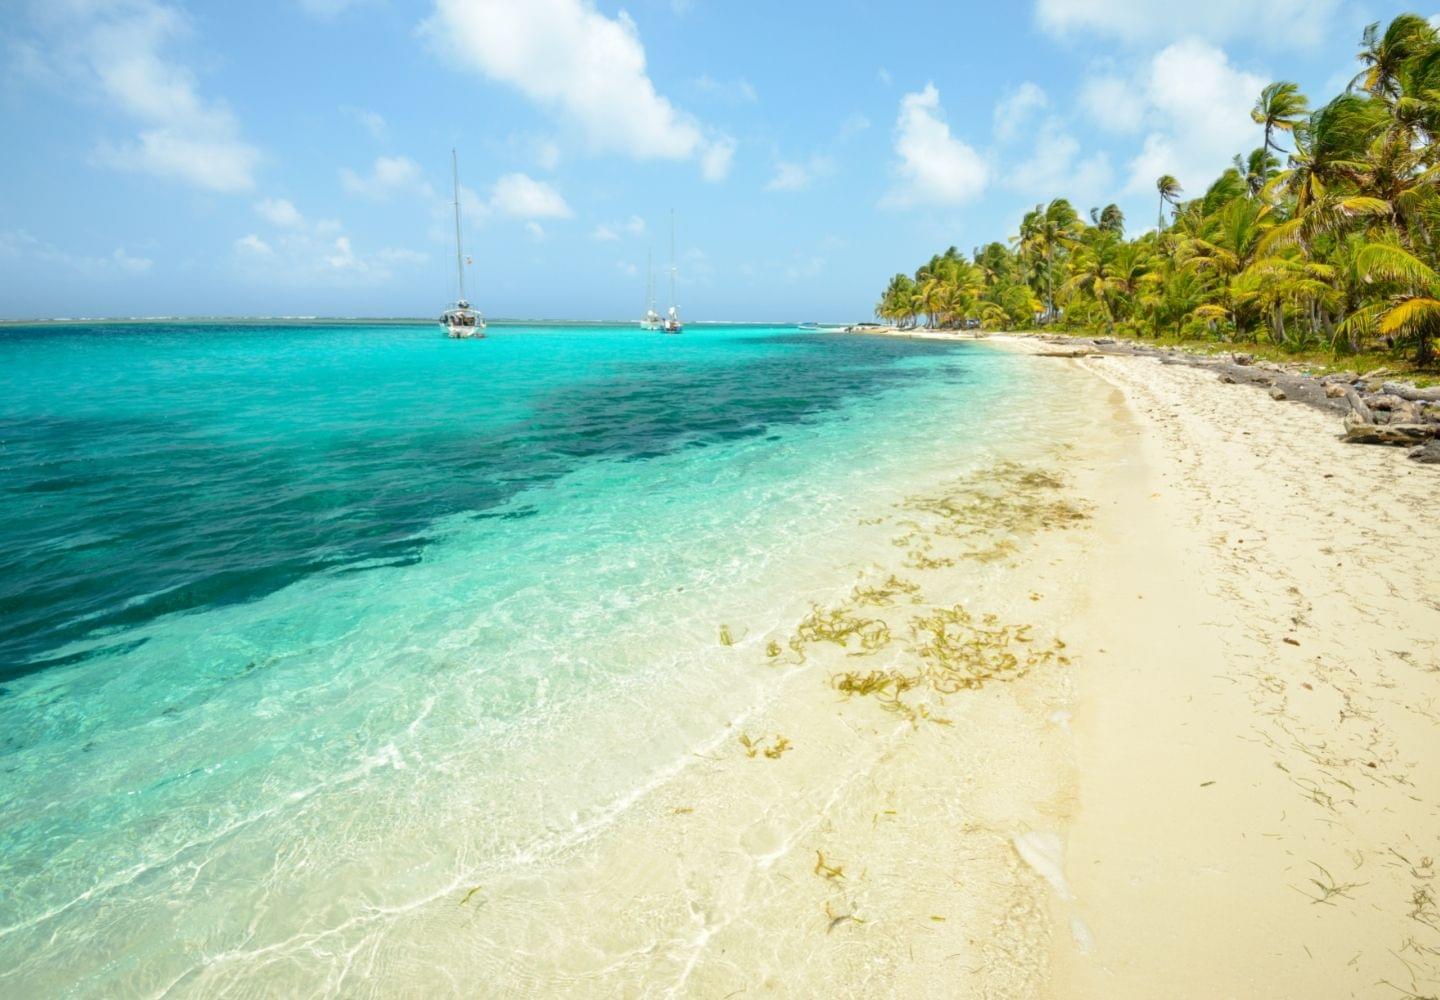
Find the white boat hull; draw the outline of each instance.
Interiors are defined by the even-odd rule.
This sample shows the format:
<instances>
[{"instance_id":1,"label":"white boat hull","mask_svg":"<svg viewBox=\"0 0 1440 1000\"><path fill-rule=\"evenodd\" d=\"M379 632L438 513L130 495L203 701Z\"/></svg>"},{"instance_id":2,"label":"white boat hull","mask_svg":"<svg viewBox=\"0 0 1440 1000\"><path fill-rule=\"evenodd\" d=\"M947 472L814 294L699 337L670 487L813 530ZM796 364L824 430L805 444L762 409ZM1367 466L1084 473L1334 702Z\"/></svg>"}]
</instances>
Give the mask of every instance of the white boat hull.
<instances>
[{"instance_id":1,"label":"white boat hull","mask_svg":"<svg viewBox=\"0 0 1440 1000\"><path fill-rule=\"evenodd\" d=\"M473 326L442 324L448 337L452 339L483 339L486 335L484 324L478 324Z\"/></svg>"}]
</instances>

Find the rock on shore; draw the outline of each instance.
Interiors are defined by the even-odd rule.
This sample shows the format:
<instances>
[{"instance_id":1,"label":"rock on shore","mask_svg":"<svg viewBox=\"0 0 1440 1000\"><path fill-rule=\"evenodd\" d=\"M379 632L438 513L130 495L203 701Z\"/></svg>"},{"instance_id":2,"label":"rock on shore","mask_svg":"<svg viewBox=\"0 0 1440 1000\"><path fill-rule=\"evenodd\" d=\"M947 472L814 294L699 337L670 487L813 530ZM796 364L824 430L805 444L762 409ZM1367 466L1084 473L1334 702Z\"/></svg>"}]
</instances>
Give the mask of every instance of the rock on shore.
<instances>
[{"instance_id":1,"label":"rock on shore","mask_svg":"<svg viewBox=\"0 0 1440 1000\"><path fill-rule=\"evenodd\" d=\"M1301 365L1286 365L1256 360L1252 355L1240 353L1217 356L1205 356L1102 338L1039 335L1038 339L1058 346L1055 350L1038 352L1043 356L1080 357L1110 354L1153 356L1162 363L1213 369L1224 383L1252 385L1265 390L1276 401L1298 402L1342 415L1344 440L1354 443L1408 446L1425 445L1411 454L1417 461L1440 464L1440 387L1422 388L1396 381L1381 381L1389 372L1383 368L1362 376L1352 371L1318 376L1310 375Z\"/></svg>"}]
</instances>

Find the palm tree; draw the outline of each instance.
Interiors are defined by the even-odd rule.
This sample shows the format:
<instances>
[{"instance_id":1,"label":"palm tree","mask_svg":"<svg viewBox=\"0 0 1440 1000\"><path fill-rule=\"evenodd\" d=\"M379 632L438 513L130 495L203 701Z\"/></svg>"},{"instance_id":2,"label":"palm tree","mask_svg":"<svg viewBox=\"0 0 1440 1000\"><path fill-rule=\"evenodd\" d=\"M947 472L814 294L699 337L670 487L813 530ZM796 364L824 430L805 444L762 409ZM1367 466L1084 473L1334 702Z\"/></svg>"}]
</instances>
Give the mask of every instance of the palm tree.
<instances>
[{"instance_id":1,"label":"palm tree","mask_svg":"<svg viewBox=\"0 0 1440 1000\"><path fill-rule=\"evenodd\" d=\"M1273 140L1273 132L1278 131L1293 132L1297 124L1304 120L1309 113L1308 99L1299 91L1298 85L1288 81L1278 81L1265 86L1251 113L1252 121L1264 127L1263 149L1284 152Z\"/></svg>"},{"instance_id":2,"label":"palm tree","mask_svg":"<svg viewBox=\"0 0 1440 1000\"><path fill-rule=\"evenodd\" d=\"M1043 208L1037 206L1038 217L1036 221L1035 238L1039 247L1043 250L1046 263L1046 293L1047 317L1053 320L1055 314L1054 283L1054 265L1056 250L1071 245L1081 224L1077 213L1070 202L1063 198L1056 198Z\"/></svg>"},{"instance_id":3,"label":"palm tree","mask_svg":"<svg viewBox=\"0 0 1440 1000\"><path fill-rule=\"evenodd\" d=\"M1179 196L1184 192L1177 179L1171 175L1165 174L1157 179L1156 185L1160 200L1158 216L1157 231L1163 231L1165 227L1164 222L1164 207L1166 203L1177 206Z\"/></svg>"},{"instance_id":4,"label":"palm tree","mask_svg":"<svg viewBox=\"0 0 1440 1000\"><path fill-rule=\"evenodd\" d=\"M1357 255L1357 267L1370 282L1380 281L1395 286L1396 292L1378 307L1377 326L1379 332L1388 336L1402 335L1412 337L1416 345L1416 362L1427 366L1433 359L1433 341L1440 332L1440 275L1428 265L1400 247L1387 244L1371 244L1360 249Z\"/></svg>"},{"instance_id":5,"label":"palm tree","mask_svg":"<svg viewBox=\"0 0 1440 1000\"><path fill-rule=\"evenodd\" d=\"M1435 48L1437 43L1436 31L1425 18L1414 14L1403 14L1396 17L1381 35L1378 22L1365 27L1362 42L1362 48L1356 57L1365 68L1351 81L1348 90L1359 89L1384 100L1395 100L1401 94L1401 79L1408 63L1416 58L1427 54Z\"/></svg>"},{"instance_id":6,"label":"palm tree","mask_svg":"<svg viewBox=\"0 0 1440 1000\"><path fill-rule=\"evenodd\" d=\"M1101 229L1119 236L1123 236L1124 230L1124 215L1122 210L1116 205L1112 203L1107 205L1098 213L1097 226Z\"/></svg>"},{"instance_id":7,"label":"palm tree","mask_svg":"<svg viewBox=\"0 0 1440 1000\"><path fill-rule=\"evenodd\" d=\"M1226 205L1207 221L1202 233L1184 240L1178 254L1186 266L1196 273L1211 276L1220 299L1220 312L1228 315L1238 334L1247 326L1239 308L1243 301L1237 294L1237 279L1264 258L1264 238L1274 222L1271 207L1249 198L1237 198Z\"/></svg>"},{"instance_id":8,"label":"palm tree","mask_svg":"<svg viewBox=\"0 0 1440 1000\"><path fill-rule=\"evenodd\" d=\"M1258 197L1280 164L1279 160L1264 147L1253 149L1247 158L1236 154L1233 160L1233 166L1244 182L1250 197Z\"/></svg>"},{"instance_id":9,"label":"palm tree","mask_svg":"<svg viewBox=\"0 0 1440 1000\"><path fill-rule=\"evenodd\" d=\"M1382 102L1348 93L1339 96L1313 114L1308 123L1295 129L1296 149L1290 156L1290 168L1274 180L1286 194L1294 198L1298 209L1303 211L1310 202L1322 199L1330 188L1363 167L1363 157L1375 135L1383 131L1390 120L1386 106Z\"/></svg>"}]
</instances>

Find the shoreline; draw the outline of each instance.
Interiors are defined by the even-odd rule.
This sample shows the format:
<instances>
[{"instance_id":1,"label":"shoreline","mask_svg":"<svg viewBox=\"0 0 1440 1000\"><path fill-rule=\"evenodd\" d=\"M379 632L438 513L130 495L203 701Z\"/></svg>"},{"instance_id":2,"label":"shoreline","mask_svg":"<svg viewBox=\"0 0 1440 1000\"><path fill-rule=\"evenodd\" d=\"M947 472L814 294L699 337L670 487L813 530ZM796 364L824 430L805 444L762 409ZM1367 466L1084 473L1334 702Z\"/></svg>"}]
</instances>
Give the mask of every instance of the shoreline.
<instances>
[{"instance_id":1,"label":"shoreline","mask_svg":"<svg viewBox=\"0 0 1440 1000\"><path fill-rule=\"evenodd\" d=\"M1166 365L1183 365L1213 372L1222 382L1262 388L1276 402L1294 401L1342 417L1342 432L1349 443L1405 447L1409 458L1425 464L1440 464L1440 386L1424 388L1399 380L1393 370L1382 366L1363 374L1353 370L1315 373L1311 364L1261 361L1243 352L1206 353L1156 346L1114 338L1067 334L905 329L890 327L850 327L845 333L940 341L987 342L1040 356L1073 359L1102 356L1152 358Z\"/></svg>"}]
</instances>

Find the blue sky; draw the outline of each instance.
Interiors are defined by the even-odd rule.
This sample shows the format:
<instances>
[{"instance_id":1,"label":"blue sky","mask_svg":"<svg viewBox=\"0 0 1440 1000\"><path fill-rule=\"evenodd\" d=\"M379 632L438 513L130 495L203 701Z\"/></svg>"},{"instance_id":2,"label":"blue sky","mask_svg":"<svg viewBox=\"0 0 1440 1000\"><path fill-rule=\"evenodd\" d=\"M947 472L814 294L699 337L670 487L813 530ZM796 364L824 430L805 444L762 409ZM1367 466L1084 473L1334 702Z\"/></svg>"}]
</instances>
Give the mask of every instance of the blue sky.
<instances>
[{"instance_id":1,"label":"blue sky","mask_svg":"<svg viewBox=\"0 0 1440 1000\"><path fill-rule=\"evenodd\" d=\"M1014 233L1023 210L1058 193L1084 209L1116 200L1135 229L1154 219L1153 177L1168 171L1196 191L1260 137L1246 113L1264 82L1293 78L1315 100L1328 99L1349 80L1362 26L1409 8L1364 0L1218 0L1168 5L1151 0L1031 0L1011 3L707 0L288 0L5 0L0 20L0 186L0 318L100 315L436 315L450 297L449 149L459 148L472 299L491 317L631 318L643 307L646 253L653 250L663 308L669 209L678 213L679 303L690 319L866 319L887 277L952 244L967 249Z\"/></svg>"}]
</instances>

